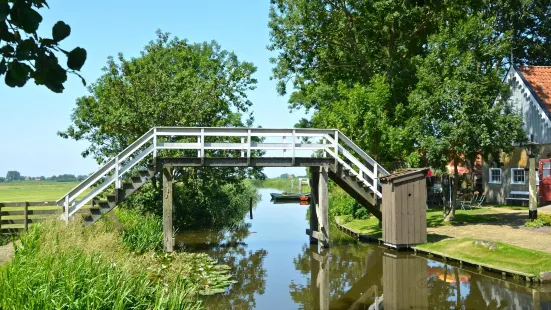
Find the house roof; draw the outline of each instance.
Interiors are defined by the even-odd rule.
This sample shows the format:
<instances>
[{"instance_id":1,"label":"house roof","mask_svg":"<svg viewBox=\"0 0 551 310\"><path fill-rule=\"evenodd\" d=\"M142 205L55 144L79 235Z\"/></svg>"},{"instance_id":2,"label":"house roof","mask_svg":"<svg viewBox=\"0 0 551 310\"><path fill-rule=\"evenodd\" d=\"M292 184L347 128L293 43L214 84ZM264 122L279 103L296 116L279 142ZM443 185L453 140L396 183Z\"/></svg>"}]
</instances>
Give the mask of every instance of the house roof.
<instances>
[{"instance_id":1,"label":"house roof","mask_svg":"<svg viewBox=\"0 0 551 310\"><path fill-rule=\"evenodd\" d=\"M532 94L536 99L543 109L548 113L545 113L549 116L551 112L551 66L519 66L515 68Z\"/></svg>"}]
</instances>

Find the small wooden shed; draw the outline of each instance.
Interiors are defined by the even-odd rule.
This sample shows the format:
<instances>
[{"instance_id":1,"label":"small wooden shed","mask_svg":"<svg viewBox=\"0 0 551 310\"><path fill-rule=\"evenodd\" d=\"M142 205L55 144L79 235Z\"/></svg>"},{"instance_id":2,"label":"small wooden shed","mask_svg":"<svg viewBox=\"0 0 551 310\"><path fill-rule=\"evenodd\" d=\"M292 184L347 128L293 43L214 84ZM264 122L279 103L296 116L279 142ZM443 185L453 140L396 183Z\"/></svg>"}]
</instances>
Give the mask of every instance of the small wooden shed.
<instances>
[{"instance_id":1,"label":"small wooden shed","mask_svg":"<svg viewBox=\"0 0 551 310\"><path fill-rule=\"evenodd\" d=\"M406 248L417 244L426 243L427 239L426 216L426 174L430 168L421 168L417 169L410 169L388 175L380 178L382 186L382 216L383 240L385 245L396 248Z\"/></svg>"}]
</instances>

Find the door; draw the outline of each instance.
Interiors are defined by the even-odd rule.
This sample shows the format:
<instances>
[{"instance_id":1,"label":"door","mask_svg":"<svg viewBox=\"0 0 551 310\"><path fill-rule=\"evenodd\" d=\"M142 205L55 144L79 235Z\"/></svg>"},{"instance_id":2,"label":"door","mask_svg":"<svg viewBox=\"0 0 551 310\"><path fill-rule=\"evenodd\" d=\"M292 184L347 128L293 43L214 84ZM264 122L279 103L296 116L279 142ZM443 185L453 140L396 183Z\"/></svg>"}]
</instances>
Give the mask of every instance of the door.
<instances>
[{"instance_id":1,"label":"door","mask_svg":"<svg viewBox=\"0 0 551 310\"><path fill-rule=\"evenodd\" d=\"M547 201L551 201L551 159L540 159L538 168L539 183L540 202Z\"/></svg>"}]
</instances>

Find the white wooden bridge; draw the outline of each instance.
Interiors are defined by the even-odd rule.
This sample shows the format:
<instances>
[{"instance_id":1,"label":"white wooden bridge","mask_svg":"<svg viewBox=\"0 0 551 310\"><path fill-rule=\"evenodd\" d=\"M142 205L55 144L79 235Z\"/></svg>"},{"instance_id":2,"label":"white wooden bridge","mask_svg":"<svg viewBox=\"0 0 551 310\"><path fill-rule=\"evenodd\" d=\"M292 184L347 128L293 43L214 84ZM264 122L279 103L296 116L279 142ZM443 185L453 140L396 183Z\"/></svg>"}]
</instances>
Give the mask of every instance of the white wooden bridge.
<instances>
[{"instance_id":1,"label":"white wooden bridge","mask_svg":"<svg viewBox=\"0 0 551 310\"><path fill-rule=\"evenodd\" d=\"M163 218L165 238L165 251L173 251L172 226L172 173L174 167L290 167L294 166L311 167L312 176L310 182L312 190L310 229L306 231L310 236L311 242L321 241L324 246L328 246L329 234L327 181L329 177L378 218L381 219L380 200L382 198L379 177L389 175L387 171L338 130L330 129L294 129L231 128L192 127L154 127L113 158L108 161L85 180L58 200L57 204L64 209L64 219L68 221L72 217L84 206L92 204L91 213L85 220L85 224L92 224L139 188L157 174L163 174ZM275 152L282 155L272 156L265 156ZM91 191L80 199L82 193Z\"/></svg>"}]
</instances>

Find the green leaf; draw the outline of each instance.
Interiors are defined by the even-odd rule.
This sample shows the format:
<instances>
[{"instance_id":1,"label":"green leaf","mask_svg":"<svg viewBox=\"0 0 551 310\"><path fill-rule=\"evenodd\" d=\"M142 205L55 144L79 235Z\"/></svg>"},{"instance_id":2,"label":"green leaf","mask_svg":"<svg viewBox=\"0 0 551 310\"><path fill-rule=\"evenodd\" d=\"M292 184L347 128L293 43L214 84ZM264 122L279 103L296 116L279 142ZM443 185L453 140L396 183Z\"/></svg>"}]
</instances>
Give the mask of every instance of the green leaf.
<instances>
[{"instance_id":1,"label":"green leaf","mask_svg":"<svg viewBox=\"0 0 551 310\"><path fill-rule=\"evenodd\" d=\"M42 20L42 16L36 11L28 7L21 5L14 6L11 10L10 15L14 23L19 26L27 33L35 33L37 30Z\"/></svg>"},{"instance_id":2,"label":"green leaf","mask_svg":"<svg viewBox=\"0 0 551 310\"><path fill-rule=\"evenodd\" d=\"M9 64L5 79L6 84L11 87L20 87L24 86L29 78L29 74L31 69L28 65L15 61Z\"/></svg>"},{"instance_id":3,"label":"green leaf","mask_svg":"<svg viewBox=\"0 0 551 310\"><path fill-rule=\"evenodd\" d=\"M71 31L71 27L62 21L59 21L53 26L52 31L52 36L54 41L59 42L66 38L70 35Z\"/></svg>"},{"instance_id":4,"label":"green leaf","mask_svg":"<svg viewBox=\"0 0 551 310\"><path fill-rule=\"evenodd\" d=\"M10 45L6 45L0 48L0 50L1 54L5 57L11 57L11 54L16 50Z\"/></svg>"},{"instance_id":5,"label":"green leaf","mask_svg":"<svg viewBox=\"0 0 551 310\"><path fill-rule=\"evenodd\" d=\"M2 75L6 72L7 68L7 67L5 59L2 59L2 61L0 61L0 75Z\"/></svg>"},{"instance_id":6,"label":"green leaf","mask_svg":"<svg viewBox=\"0 0 551 310\"><path fill-rule=\"evenodd\" d=\"M87 56L87 53L85 49L78 47L69 52L68 56L67 65L70 69L75 70L80 70L84 64L86 60Z\"/></svg>"},{"instance_id":7,"label":"green leaf","mask_svg":"<svg viewBox=\"0 0 551 310\"><path fill-rule=\"evenodd\" d=\"M9 14L10 8L8 3L6 2L0 2L0 22L2 22L6 19Z\"/></svg>"},{"instance_id":8,"label":"green leaf","mask_svg":"<svg viewBox=\"0 0 551 310\"><path fill-rule=\"evenodd\" d=\"M38 48L34 39L32 38L28 38L17 45L16 56L18 60L29 60L33 58L33 55L37 54L36 53Z\"/></svg>"}]
</instances>

